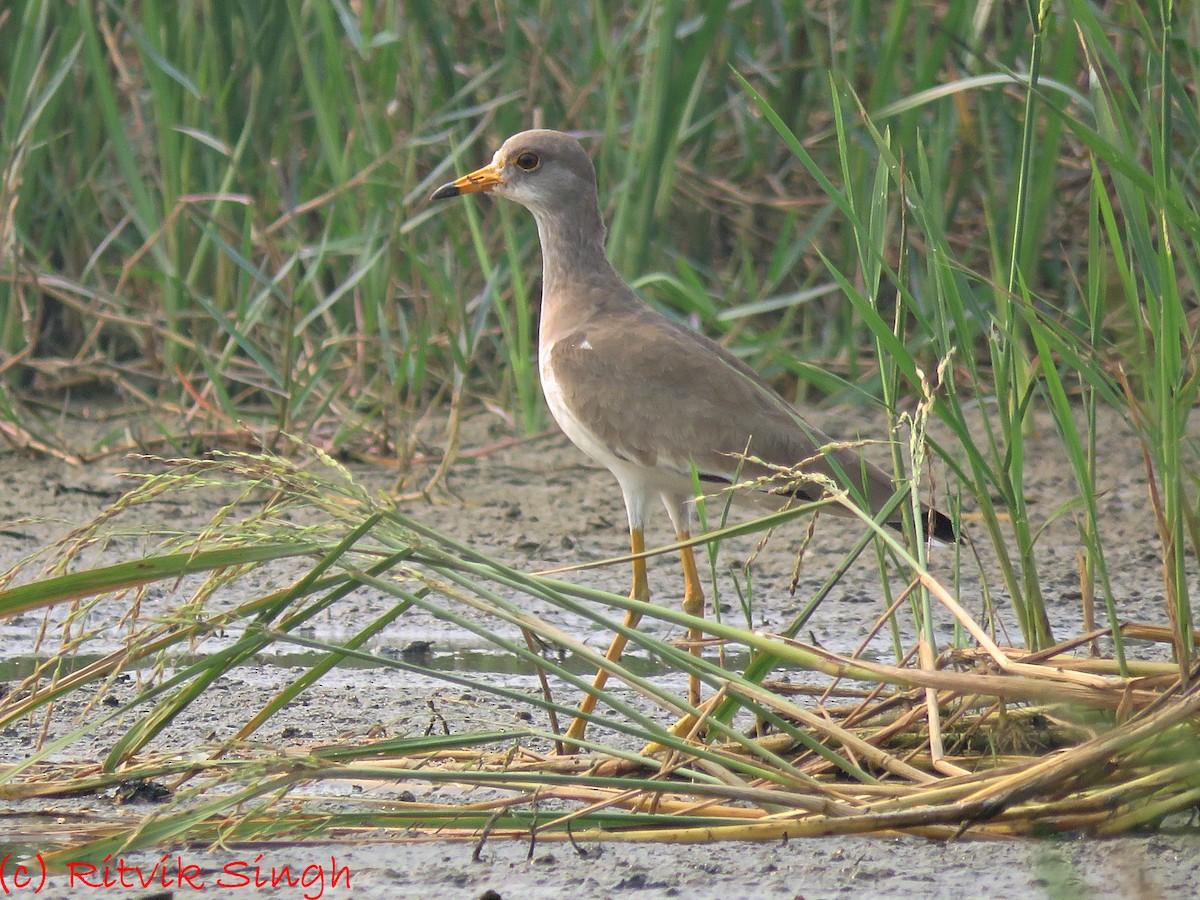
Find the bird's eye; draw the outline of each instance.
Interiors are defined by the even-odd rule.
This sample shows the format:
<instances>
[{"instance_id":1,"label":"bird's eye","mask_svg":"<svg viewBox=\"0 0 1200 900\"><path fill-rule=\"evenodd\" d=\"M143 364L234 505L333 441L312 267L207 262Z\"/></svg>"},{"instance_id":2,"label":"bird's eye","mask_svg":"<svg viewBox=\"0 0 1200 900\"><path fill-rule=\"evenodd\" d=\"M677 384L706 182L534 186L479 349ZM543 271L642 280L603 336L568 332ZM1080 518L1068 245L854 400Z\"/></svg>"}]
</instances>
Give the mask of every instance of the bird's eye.
<instances>
[{"instance_id":1,"label":"bird's eye","mask_svg":"<svg viewBox=\"0 0 1200 900\"><path fill-rule=\"evenodd\" d=\"M537 154L526 150L517 156L515 162L520 169L527 172L535 171L540 165L540 159Z\"/></svg>"}]
</instances>

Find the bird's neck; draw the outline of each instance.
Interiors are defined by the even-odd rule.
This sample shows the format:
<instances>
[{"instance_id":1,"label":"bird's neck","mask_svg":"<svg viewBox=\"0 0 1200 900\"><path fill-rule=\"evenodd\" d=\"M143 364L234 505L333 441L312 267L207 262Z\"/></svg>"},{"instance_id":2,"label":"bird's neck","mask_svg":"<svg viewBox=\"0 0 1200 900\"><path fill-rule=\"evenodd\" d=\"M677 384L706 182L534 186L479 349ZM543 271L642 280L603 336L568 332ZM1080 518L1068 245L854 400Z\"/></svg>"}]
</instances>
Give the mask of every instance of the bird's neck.
<instances>
[{"instance_id":1,"label":"bird's neck","mask_svg":"<svg viewBox=\"0 0 1200 900\"><path fill-rule=\"evenodd\" d=\"M604 244L605 229L598 207L573 208L569 215L543 211L535 214L543 258L543 298L553 297L584 282L612 279L622 281L608 259Z\"/></svg>"}]
</instances>

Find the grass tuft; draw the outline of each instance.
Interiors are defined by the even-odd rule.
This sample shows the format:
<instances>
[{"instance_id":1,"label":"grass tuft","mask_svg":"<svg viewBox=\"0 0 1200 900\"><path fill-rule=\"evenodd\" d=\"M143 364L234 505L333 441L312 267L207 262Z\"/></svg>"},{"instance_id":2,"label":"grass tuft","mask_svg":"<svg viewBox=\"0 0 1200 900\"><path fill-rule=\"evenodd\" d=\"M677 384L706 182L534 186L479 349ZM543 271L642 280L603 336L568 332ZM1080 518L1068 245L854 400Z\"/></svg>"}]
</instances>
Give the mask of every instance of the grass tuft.
<instances>
[{"instance_id":1,"label":"grass tuft","mask_svg":"<svg viewBox=\"0 0 1200 900\"><path fill-rule=\"evenodd\" d=\"M0 590L0 615L51 607L74 617L114 589L134 611L116 650L95 655L89 648L113 635L67 628L60 647L0 700L0 728L35 714L56 722L65 701L86 696L89 712L58 737L45 736L25 761L0 766L0 795L14 801L111 789L119 781L161 783L171 798L135 825L94 810L77 819L47 861L89 859L172 841L361 840L365 828L379 838L414 834L514 836L534 832L544 839L707 840L897 831L942 838L1078 831L1113 833L1155 822L1194 804L1195 740L1190 724L1200 712L1195 676L1168 665L1077 658L1070 642L1036 652L998 646L890 531L867 519L863 547L874 534L929 596L952 613L977 646L938 657L917 651L927 634L895 665L835 654L787 636L709 620L705 630L745 663L724 668L641 630L625 629L633 646L706 683L709 697L698 709L657 681L603 656L550 622L569 614L617 631L616 614L632 610L682 630L695 620L676 610L513 569L396 511L390 501L360 487L338 463L318 452L308 468L269 454L215 453L203 459L171 461L49 555L50 568L36 580ZM528 710L524 725L281 747L254 740L254 735L334 667L349 661L433 680ZM150 747L218 681L269 651L308 650L301 669L223 739L175 752ZM394 658L365 650L373 635L419 611L540 672L547 689L539 695L477 673L439 671L417 657ZM209 529L169 539L163 550L133 564L54 574L79 554L125 529L121 518L141 504L224 496ZM337 785L397 782L430 785L450 783L491 789L499 799L450 804L406 803L403 811L381 809L374 799L341 798L336 815L320 809ZM553 723L570 717L581 691L598 693L587 757L560 754L569 739ZM815 711L795 702L795 683L766 683L763 661L773 659L827 694ZM303 564L294 581L265 592L250 587L262 562L288 558ZM172 586L182 596L165 619L136 616L144 592ZM342 640L314 639L305 627L320 615L356 623ZM370 623L346 614L364 589L386 600ZM101 764L68 761L77 747L98 739L112 744ZM623 689L592 689L588 669L602 664ZM705 541L777 523L778 516L702 536ZM139 673L135 688L112 693L121 673ZM874 687L841 700L843 680ZM1169 630L1143 627L1138 636L1169 640ZM16 833L16 841L40 841L39 835Z\"/></svg>"}]
</instances>

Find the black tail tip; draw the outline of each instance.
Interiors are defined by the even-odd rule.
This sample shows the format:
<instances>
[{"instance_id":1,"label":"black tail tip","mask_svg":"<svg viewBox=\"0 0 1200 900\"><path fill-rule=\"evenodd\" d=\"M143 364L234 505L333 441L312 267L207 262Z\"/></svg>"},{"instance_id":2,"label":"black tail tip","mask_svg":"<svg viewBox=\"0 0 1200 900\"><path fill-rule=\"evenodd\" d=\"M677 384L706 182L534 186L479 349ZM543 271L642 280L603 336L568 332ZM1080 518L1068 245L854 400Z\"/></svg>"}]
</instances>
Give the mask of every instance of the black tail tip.
<instances>
[{"instance_id":1,"label":"black tail tip","mask_svg":"<svg viewBox=\"0 0 1200 900\"><path fill-rule=\"evenodd\" d=\"M926 539L945 545L953 545L963 543L970 543L969 535L964 531L958 531L950 517L933 508L925 507L923 524ZM903 532L903 523L899 520L887 522L890 527Z\"/></svg>"},{"instance_id":2,"label":"black tail tip","mask_svg":"<svg viewBox=\"0 0 1200 900\"><path fill-rule=\"evenodd\" d=\"M966 538L965 534L956 530L954 523L948 516L935 509L928 509L926 513L925 529L927 537L931 538L946 544L955 544L963 542Z\"/></svg>"}]
</instances>

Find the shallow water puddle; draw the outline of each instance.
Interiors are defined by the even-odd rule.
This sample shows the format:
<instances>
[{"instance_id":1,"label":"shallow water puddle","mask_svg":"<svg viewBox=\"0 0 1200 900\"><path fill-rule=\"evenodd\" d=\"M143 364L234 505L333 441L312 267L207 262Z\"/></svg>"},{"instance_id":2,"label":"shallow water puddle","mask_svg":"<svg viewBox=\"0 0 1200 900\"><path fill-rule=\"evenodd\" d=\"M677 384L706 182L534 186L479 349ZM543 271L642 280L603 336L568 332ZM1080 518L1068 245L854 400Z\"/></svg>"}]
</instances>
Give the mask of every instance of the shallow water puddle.
<instances>
[{"instance_id":1,"label":"shallow water puddle","mask_svg":"<svg viewBox=\"0 0 1200 900\"><path fill-rule=\"evenodd\" d=\"M338 664L338 669L392 669L388 657L404 665L434 673L469 673L517 676L535 676L536 668L525 660L504 652L487 648L459 646L400 651L386 648L376 652L382 659L375 661L349 657ZM107 654L96 653L57 657L31 655L0 658L0 683L23 680L51 662L58 663L60 675L78 670L105 658ZM322 661L326 654L318 651L259 654L252 658L252 664L270 667L308 669ZM673 669L660 659L644 654L627 653L622 658L622 664L640 678L673 675ZM191 666L209 657L205 655L190 654L169 657L165 660L148 659L130 669L144 669L163 664L172 668ZM585 675L594 672L594 666L585 660L571 656L552 661L574 674ZM726 668L741 672L749 661L747 653L726 654Z\"/></svg>"}]
</instances>

